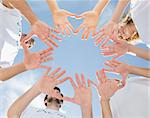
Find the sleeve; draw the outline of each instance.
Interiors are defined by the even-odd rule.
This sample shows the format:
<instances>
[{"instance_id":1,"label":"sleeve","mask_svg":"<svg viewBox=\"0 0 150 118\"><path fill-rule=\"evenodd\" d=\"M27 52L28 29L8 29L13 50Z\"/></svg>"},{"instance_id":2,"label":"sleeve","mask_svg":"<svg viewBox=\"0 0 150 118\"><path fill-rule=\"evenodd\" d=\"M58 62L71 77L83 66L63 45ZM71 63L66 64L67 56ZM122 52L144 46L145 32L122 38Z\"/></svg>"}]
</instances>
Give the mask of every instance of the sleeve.
<instances>
[{"instance_id":1,"label":"sleeve","mask_svg":"<svg viewBox=\"0 0 150 118\"><path fill-rule=\"evenodd\" d=\"M22 113L20 118L29 118L30 115L35 114L33 113L37 111L37 108L33 107L28 107L22 112L24 113Z\"/></svg>"},{"instance_id":2,"label":"sleeve","mask_svg":"<svg viewBox=\"0 0 150 118\"><path fill-rule=\"evenodd\" d=\"M110 106L113 118L118 118L116 107L115 100L112 98L110 102Z\"/></svg>"}]
</instances>

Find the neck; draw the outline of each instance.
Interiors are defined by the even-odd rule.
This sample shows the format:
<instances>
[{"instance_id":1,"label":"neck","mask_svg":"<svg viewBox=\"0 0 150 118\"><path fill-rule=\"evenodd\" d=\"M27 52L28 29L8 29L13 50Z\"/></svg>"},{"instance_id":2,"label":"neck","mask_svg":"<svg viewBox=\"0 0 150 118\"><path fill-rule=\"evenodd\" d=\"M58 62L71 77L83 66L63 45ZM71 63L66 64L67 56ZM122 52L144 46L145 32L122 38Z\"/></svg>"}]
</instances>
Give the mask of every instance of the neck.
<instances>
[{"instance_id":1,"label":"neck","mask_svg":"<svg viewBox=\"0 0 150 118\"><path fill-rule=\"evenodd\" d=\"M57 105L52 103L53 104L48 105L47 108L50 109L59 111L59 109Z\"/></svg>"}]
</instances>

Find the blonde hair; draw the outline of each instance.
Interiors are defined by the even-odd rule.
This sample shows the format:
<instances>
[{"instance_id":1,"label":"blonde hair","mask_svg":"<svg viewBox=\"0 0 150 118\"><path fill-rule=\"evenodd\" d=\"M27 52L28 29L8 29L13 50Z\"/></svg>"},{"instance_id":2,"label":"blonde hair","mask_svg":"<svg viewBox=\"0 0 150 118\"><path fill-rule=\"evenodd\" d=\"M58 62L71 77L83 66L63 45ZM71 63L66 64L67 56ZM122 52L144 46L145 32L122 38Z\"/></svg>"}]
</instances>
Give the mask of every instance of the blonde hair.
<instances>
[{"instance_id":1,"label":"blonde hair","mask_svg":"<svg viewBox=\"0 0 150 118\"><path fill-rule=\"evenodd\" d=\"M133 25L136 27L130 15L130 13L126 13L128 14L124 14L123 17L122 16L120 23L118 24L123 26L132 24ZM128 39L124 39L128 42L131 43L136 41L140 39L139 34L138 32L134 32L131 37L129 37Z\"/></svg>"}]
</instances>

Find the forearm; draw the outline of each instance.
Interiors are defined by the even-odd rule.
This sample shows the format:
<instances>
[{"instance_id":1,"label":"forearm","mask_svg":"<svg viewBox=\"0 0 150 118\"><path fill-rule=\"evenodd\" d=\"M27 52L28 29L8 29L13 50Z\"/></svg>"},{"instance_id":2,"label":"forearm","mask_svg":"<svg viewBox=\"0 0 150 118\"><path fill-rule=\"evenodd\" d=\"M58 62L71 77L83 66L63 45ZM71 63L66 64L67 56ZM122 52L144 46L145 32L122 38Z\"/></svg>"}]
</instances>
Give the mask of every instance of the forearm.
<instances>
[{"instance_id":1,"label":"forearm","mask_svg":"<svg viewBox=\"0 0 150 118\"><path fill-rule=\"evenodd\" d=\"M150 51L148 50L144 50L146 49L135 47L137 46L130 45L129 50L129 52L131 52L135 54L137 54L135 55L146 60L150 61Z\"/></svg>"},{"instance_id":2,"label":"forearm","mask_svg":"<svg viewBox=\"0 0 150 118\"><path fill-rule=\"evenodd\" d=\"M109 1L110 0L100 0L98 4L95 6L93 10L97 12L99 14L100 14Z\"/></svg>"},{"instance_id":3,"label":"forearm","mask_svg":"<svg viewBox=\"0 0 150 118\"><path fill-rule=\"evenodd\" d=\"M112 118L112 114L110 106L109 100L101 100L101 104L102 112L102 118Z\"/></svg>"},{"instance_id":4,"label":"forearm","mask_svg":"<svg viewBox=\"0 0 150 118\"><path fill-rule=\"evenodd\" d=\"M92 109L92 105L81 105L82 114L82 118L93 118Z\"/></svg>"},{"instance_id":5,"label":"forearm","mask_svg":"<svg viewBox=\"0 0 150 118\"><path fill-rule=\"evenodd\" d=\"M56 0L46 0L50 9L53 15L54 13L54 12L58 10L59 9L59 5L58 7Z\"/></svg>"},{"instance_id":6,"label":"forearm","mask_svg":"<svg viewBox=\"0 0 150 118\"><path fill-rule=\"evenodd\" d=\"M150 78L150 69L148 68L142 68L134 66L129 66L128 71L131 75L132 74L146 77Z\"/></svg>"},{"instance_id":7,"label":"forearm","mask_svg":"<svg viewBox=\"0 0 150 118\"><path fill-rule=\"evenodd\" d=\"M130 1L131 0L119 0L119 3L118 3L112 18L112 21L118 23L122 13L123 13L123 11L126 6Z\"/></svg>"},{"instance_id":8,"label":"forearm","mask_svg":"<svg viewBox=\"0 0 150 118\"><path fill-rule=\"evenodd\" d=\"M7 80L18 74L23 72L27 70L26 69L24 65L24 63L20 63L20 64L13 65L12 67L4 68L0 68L0 80L3 81Z\"/></svg>"},{"instance_id":9,"label":"forearm","mask_svg":"<svg viewBox=\"0 0 150 118\"><path fill-rule=\"evenodd\" d=\"M35 84L31 89L30 89L23 95L16 100L11 106L8 111L8 118L20 118L20 117L22 113L25 109L35 97L37 97L40 93L37 88Z\"/></svg>"},{"instance_id":10,"label":"forearm","mask_svg":"<svg viewBox=\"0 0 150 118\"><path fill-rule=\"evenodd\" d=\"M16 8L27 18L31 25L35 23L38 19L34 13L33 14L32 10L26 1L27 0L9 0L10 4L14 5L12 6Z\"/></svg>"}]
</instances>

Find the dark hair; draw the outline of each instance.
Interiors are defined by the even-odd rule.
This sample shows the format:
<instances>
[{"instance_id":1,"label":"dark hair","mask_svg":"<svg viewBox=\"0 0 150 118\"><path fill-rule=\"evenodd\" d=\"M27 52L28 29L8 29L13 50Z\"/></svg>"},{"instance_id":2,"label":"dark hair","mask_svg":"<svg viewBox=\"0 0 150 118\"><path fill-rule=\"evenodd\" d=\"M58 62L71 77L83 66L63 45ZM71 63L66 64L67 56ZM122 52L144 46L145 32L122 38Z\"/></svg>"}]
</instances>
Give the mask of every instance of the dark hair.
<instances>
[{"instance_id":1,"label":"dark hair","mask_svg":"<svg viewBox=\"0 0 150 118\"><path fill-rule=\"evenodd\" d=\"M59 90L57 91L61 92L60 88L56 87L54 87L54 90ZM45 102L48 98L48 95L46 95L44 99ZM52 97L49 101L50 103L52 101ZM59 104L63 104L63 100L60 100L62 102ZM57 99L56 99L58 103L59 103L59 100ZM45 106L47 106L47 103L45 103ZM63 96L63 94L61 93L62 98ZM61 105L60 106L61 108Z\"/></svg>"}]
</instances>

